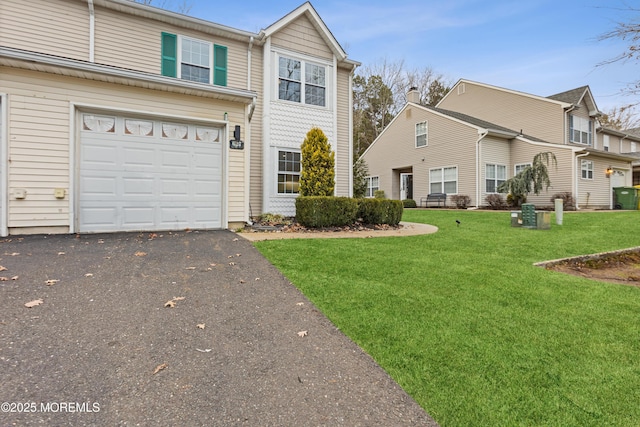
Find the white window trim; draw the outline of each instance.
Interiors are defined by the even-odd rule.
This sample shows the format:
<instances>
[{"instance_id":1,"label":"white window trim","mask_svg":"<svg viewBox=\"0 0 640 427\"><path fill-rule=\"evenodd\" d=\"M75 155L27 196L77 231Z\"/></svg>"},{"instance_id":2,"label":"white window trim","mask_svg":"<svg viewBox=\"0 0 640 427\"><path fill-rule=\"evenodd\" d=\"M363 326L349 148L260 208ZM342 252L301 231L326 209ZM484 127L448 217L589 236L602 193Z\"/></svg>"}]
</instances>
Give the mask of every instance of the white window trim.
<instances>
[{"instance_id":1,"label":"white window trim","mask_svg":"<svg viewBox=\"0 0 640 427\"><path fill-rule=\"evenodd\" d=\"M485 163L485 181L484 179L485 186L485 194L500 194L497 190L500 184L498 184L499 179L497 175L498 175L498 167L503 167L505 175L503 182L507 180L507 169L506 165L502 164L494 163ZM487 190L487 180L491 179L487 175L487 171L490 166L495 167L495 177L491 178L494 182L496 191L492 192Z\"/></svg>"},{"instance_id":2,"label":"white window trim","mask_svg":"<svg viewBox=\"0 0 640 427\"><path fill-rule=\"evenodd\" d=\"M380 189L380 185L379 176L369 176L365 178L365 179L367 183L366 195L364 196L367 198L371 198L375 197L375 191L376 191ZM375 187L372 185L373 179L376 179L378 185Z\"/></svg>"},{"instance_id":3,"label":"white window trim","mask_svg":"<svg viewBox=\"0 0 640 427\"><path fill-rule=\"evenodd\" d=\"M331 110L333 89L334 85L332 64L326 61L306 55L284 50L278 50L274 52L273 70L275 82L273 85L273 100L282 103L299 106L324 110ZM301 62L301 87L300 102L279 99L279 61L281 57L289 59L296 60ZM325 68L325 105L323 106L305 103L305 69L307 63Z\"/></svg>"},{"instance_id":4,"label":"white window trim","mask_svg":"<svg viewBox=\"0 0 640 427\"><path fill-rule=\"evenodd\" d=\"M276 197L293 198L298 197L299 193L281 193L278 190L278 176L281 172L279 168L279 154L281 151L288 152L298 153L302 156L301 151L302 150L289 147L275 147L275 155L274 153L275 160L274 171L275 169L274 180L274 194ZM300 177L302 170L302 157L300 159L301 165L301 171L297 173ZM283 171L283 173L290 173L290 172ZM296 172L291 173L296 174Z\"/></svg>"},{"instance_id":5,"label":"white window trim","mask_svg":"<svg viewBox=\"0 0 640 427\"><path fill-rule=\"evenodd\" d=\"M459 173L457 165L448 165L450 166L445 166L433 168L429 168L429 184L428 182L429 193L431 193L431 184L438 182L442 184L442 192L448 195L453 195L458 194L459 188ZM455 168L456 175L455 180L456 187L456 191L452 193L446 193L444 187L446 182L452 182L450 181L444 181L444 170L454 168ZM431 181L431 172L437 170L441 170L441 181Z\"/></svg>"},{"instance_id":6,"label":"white window trim","mask_svg":"<svg viewBox=\"0 0 640 427\"><path fill-rule=\"evenodd\" d=\"M213 49L215 44L209 41L181 35L178 34L177 37L176 56L177 78L182 79L182 46L183 40L189 40L198 42L208 44L209 52L209 80L207 84L213 84L214 66L214 53Z\"/></svg>"},{"instance_id":7,"label":"white window trim","mask_svg":"<svg viewBox=\"0 0 640 427\"><path fill-rule=\"evenodd\" d=\"M569 138L570 142L583 145L589 146L593 146L593 135L592 131L593 127L593 123L590 119L586 119L582 117L571 115L572 126L570 128L570 133ZM574 140L574 132L577 128L581 134L583 133L587 133L587 140L586 142ZM583 130L581 125L579 129L576 125L578 121L582 125L586 123L587 127L586 131Z\"/></svg>"},{"instance_id":8,"label":"white window trim","mask_svg":"<svg viewBox=\"0 0 640 427\"><path fill-rule=\"evenodd\" d=\"M420 148L427 147L428 145L428 123L425 119L425 121L419 122L415 124L415 148ZM418 125L422 125L420 124L425 124L425 130L424 134L420 134L418 132ZM425 136L425 141L424 145L418 145L418 136L422 136L423 135Z\"/></svg>"},{"instance_id":9,"label":"white window trim","mask_svg":"<svg viewBox=\"0 0 640 427\"><path fill-rule=\"evenodd\" d=\"M519 163L514 165L513 176L517 175L518 171L517 172L518 167L522 167L523 169L527 166L531 166L533 164L530 162L527 162L523 163Z\"/></svg>"},{"instance_id":10,"label":"white window trim","mask_svg":"<svg viewBox=\"0 0 640 427\"><path fill-rule=\"evenodd\" d=\"M594 162L589 160L581 160L581 176L580 178L584 180L593 180L594 170ZM587 177L584 176L584 172L587 172ZM589 171L591 174L590 178L589 176ZM584 167L587 166L586 168Z\"/></svg>"}]
</instances>

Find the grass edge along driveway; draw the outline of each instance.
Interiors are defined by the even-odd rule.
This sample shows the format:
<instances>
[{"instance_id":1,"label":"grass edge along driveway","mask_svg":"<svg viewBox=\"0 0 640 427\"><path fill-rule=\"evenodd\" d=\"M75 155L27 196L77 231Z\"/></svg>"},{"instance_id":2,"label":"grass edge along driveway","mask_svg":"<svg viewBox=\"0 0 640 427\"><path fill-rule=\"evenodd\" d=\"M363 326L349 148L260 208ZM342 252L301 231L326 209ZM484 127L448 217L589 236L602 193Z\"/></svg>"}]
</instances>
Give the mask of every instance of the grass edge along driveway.
<instances>
[{"instance_id":1,"label":"grass edge along driveway","mask_svg":"<svg viewBox=\"0 0 640 427\"><path fill-rule=\"evenodd\" d=\"M403 221L430 223L440 228L438 233L423 236L364 239L322 239L256 242L256 247L332 320L338 327L365 350L442 426L640 426L640 288L581 279L533 266L533 262L636 246L640 245L640 211L565 213L562 227L555 224L553 213L551 231L511 228L509 212L463 211L415 211L405 211Z\"/></svg>"}]
</instances>

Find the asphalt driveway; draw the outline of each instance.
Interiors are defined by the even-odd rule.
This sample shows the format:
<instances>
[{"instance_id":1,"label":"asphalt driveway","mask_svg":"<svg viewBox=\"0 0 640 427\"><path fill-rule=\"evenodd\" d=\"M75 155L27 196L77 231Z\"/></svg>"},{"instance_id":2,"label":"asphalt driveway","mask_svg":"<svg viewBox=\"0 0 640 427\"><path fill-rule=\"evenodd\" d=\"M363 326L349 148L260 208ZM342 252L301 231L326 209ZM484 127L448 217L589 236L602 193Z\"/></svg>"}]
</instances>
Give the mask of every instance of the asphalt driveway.
<instances>
[{"instance_id":1,"label":"asphalt driveway","mask_svg":"<svg viewBox=\"0 0 640 427\"><path fill-rule=\"evenodd\" d=\"M244 239L228 231L13 237L0 242L0 425L97 426L433 426L437 425L370 357L332 325L303 295Z\"/></svg>"}]
</instances>

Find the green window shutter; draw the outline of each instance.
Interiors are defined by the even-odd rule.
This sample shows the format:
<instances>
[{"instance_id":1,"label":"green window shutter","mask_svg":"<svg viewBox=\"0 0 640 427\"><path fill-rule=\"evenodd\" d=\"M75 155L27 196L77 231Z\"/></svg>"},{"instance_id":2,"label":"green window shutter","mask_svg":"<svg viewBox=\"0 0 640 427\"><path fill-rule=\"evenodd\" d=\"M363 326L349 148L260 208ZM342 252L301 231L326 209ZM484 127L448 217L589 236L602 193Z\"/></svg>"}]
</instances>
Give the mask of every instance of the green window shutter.
<instances>
[{"instance_id":1,"label":"green window shutter","mask_svg":"<svg viewBox=\"0 0 640 427\"><path fill-rule=\"evenodd\" d=\"M177 77L177 36L174 34L166 33L162 32L161 37L161 49L162 51L161 72L163 76L173 77Z\"/></svg>"},{"instance_id":2,"label":"green window shutter","mask_svg":"<svg viewBox=\"0 0 640 427\"><path fill-rule=\"evenodd\" d=\"M227 86L227 47L218 45L214 45L214 85Z\"/></svg>"}]
</instances>

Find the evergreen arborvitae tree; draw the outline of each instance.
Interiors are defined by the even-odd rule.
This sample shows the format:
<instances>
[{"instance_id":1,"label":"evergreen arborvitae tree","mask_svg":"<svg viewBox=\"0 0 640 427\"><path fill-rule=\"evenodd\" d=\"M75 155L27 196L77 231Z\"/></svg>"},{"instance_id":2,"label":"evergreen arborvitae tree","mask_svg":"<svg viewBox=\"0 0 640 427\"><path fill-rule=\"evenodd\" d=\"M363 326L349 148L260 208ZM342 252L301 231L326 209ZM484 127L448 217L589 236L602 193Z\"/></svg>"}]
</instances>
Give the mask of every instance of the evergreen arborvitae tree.
<instances>
[{"instance_id":1,"label":"evergreen arborvitae tree","mask_svg":"<svg viewBox=\"0 0 640 427\"><path fill-rule=\"evenodd\" d=\"M335 173L334 169L335 161L335 154L331 149L330 145L326 136L322 130L318 128L312 128L307 134L305 139L301 147L301 163L302 167L300 179L300 196L333 196L335 183Z\"/></svg>"}]
</instances>

